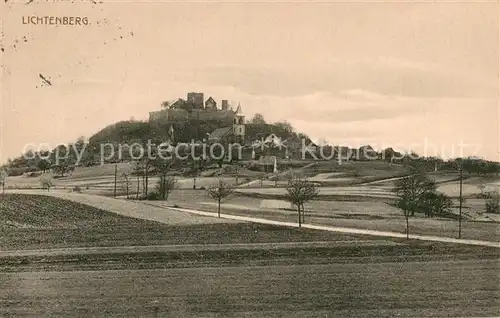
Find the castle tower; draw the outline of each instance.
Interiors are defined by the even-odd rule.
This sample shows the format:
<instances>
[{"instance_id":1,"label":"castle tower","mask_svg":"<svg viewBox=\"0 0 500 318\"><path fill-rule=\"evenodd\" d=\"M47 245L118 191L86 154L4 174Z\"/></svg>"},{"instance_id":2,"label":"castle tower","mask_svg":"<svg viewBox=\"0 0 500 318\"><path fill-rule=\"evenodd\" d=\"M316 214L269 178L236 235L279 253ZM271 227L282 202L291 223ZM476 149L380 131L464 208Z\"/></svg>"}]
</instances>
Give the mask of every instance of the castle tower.
<instances>
[{"instance_id":1,"label":"castle tower","mask_svg":"<svg viewBox=\"0 0 500 318\"><path fill-rule=\"evenodd\" d=\"M199 109L204 109L204 93L200 92L201 93L195 92L191 92L187 94L187 102L191 104L194 108Z\"/></svg>"},{"instance_id":2,"label":"castle tower","mask_svg":"<svg viewBox=\"0 0 500 318\"><path fill-rule=\"evenodd\" d=\"M234 113L233 122L233 130L234 142L237 142L243 145L245 140L245 117L243 114L242 109L240 104L238 102L238 107Z\"/></svg>"}]
</instances>

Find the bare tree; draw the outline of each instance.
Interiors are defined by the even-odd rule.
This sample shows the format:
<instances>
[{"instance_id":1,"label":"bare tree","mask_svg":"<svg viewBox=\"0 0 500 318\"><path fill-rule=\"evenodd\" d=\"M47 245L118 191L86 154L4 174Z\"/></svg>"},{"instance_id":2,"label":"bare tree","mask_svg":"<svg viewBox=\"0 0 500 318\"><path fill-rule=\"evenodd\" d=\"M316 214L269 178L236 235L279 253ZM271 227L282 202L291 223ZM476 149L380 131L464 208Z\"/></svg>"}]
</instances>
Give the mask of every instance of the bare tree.
<instances>
[{"instance_id":1,"label":"bare tree","mask_svg":"<svg viewBox=\"0 0 500 318\"><path fill-rule=\"evenodd\" d=\"M47 189L47 191L50 191L50 188L54 186L53 185L52 178L48 176L44 176L40 178L40 182L42 187L42 189Z\"/></svg>"},{"instance_id":2,"label":"bare tree","mask_svg":"<svg viewBox=\"0 0 500 318\"><path fill-rule=\"evenodd\" d=\"M306 179L298 178L292 178L288 183L286 196L286 200L297 207L298 214L299 226L300 228L304 220L304 204L314 199L319 195L320 191L319 187L315 183L310 182Z\"/></svg>"},{"instance_id":3,"label":"bare tree","mask_svg":"<svg viewBox=\"0 0 500 318\"><path fill-rule=\"evenodd\" d=\"M485 204L486 212L489 213L493 213L497 214L500 213L500 196L498 192L496 191L493 192L488 194L488 198L489 197Z\"/></svg>"},{"instance_id":4,"label":"bare tree","mask_svg":"<svg viewBox=\"0 0 500 318\"><path fill-rule=\"evenodd\" d=\"M206 167L209 159L202 156L200 156L200 157L193 160L192 163L189 173L193 179L193 190L196 190L196 181L198 177L199 177Z\"/></svg>"},{"instance_id":5,"label":"bare tree","mask_svg":"<svg viewBox=\"0 0 500 318\"><path fill-rule=\"evenodd\" d=\"M266 178L266 173L262 172L263 173L259 173L257 177L260 182L260 187L263 187L263 183Z\"/></svg>"},{"instance_id":6,"label":"bare tree","mask_svg":"<svg viewBox=\"0 0 500 318\"><path fill-rule=\"evenodd\" d=\"M485 195L484 191L486 187L487 186L483 183L478 184L477 186L479 189L481 193L481 196L484 197Z\"/></svg>"},{"instance_id":7,"label":"bare tree","mask_svg":"<svg viewBox=\"0 0 500 318\"><path fill-rule=\"evenodd\" d=\"M151 168L153 165L153 160L147 156L145 156L135 162L135 166L134 169L136 174L137 172L137 176L142 175L143 193L144 198L147 198L148 194L149 177L149 173ZM139 186L138 188L138 193L139 191Z\"/></svg>"},{"instance_id":8,"label":"bare tree","mask_svg":"<svg viewBox=\"0 0 500 318\"><path fill-rule=\"evenodd\" d=\"M149 177L149 171L152 165L152 160L146 156L144 156L142 160L143 161L144 173L144 197L147 198L148 196Z\"/></svg>"},{"instance_id":9,"label":"bare tree","mask_svg":"<svg viewBox=\"0 0 500 318\"><path fill-rule=\"evenodd\" d=\"M278 186L279 176L280 176L278 172L276 172L275 174L274 172L275 180L275 185L273 186L277 187Z\"/></svg>"},{"instance_id":10,"label":"bare tree","mask_svg":"<svg viewBox=\"0 0 500 318\"><path fill-rule=\"evenodd\" d=\"M126 194L126 198L129 199L129 194L130 182L129 175L128 177L127 173L122 173L122 177L124 182L123 187L125 188Z\"/></svg>"},{"instance_id":11,"label":"bare tree","mask_svg":"<svg viewBox=\"0 0 500 318\"><path fill-rule=\"evenodd\" d=\"M221 201L228 197L230 195L234 193L234 187L223 180L223 178L219 178L218 182L217 183L212 185L207 188L207 193L210 197L218 202L218 216L220 219L220 209Z\"/></svg>"},{"instance_id":12,"label":"bare tree","mask_svg":"<svg viewBox=\"0 0 500 318\"><path fill-rule=\"evenodd\" d=\"M198 177L201 173L199 163L198 161L193 161L189 173L193 179L193 190L196 190L196 181Z\"/></svg>"},{"instance_id":13,"label":"bare tree","mask_svg":"<svg viewBox=\"0 0 500 318\"><path fill-rule=\"evenodd\" d=\"M238 162L237 161L234 165L235 173L236 174L235 177L235 182L236 186L238 185L240 170L240 166Z\"/></svg>"},{"instance_id":14,"label":"bare tree","mask_svg":"<svg viewBox=\"0 0 500 318\"><path fill-rule=\"evenodd\" d=\"M139 199L140 187L140 175L143 175L144 168L143 166L143 162L139 160L138 159L135 163L133 170L133 173L136 174L136 199Z\"/></svg>"},{"instance_id":15,"label":"bare tree","mask_svg":"<svg viewBox=\"0 0 500 318\"><path fill-rule=\"evenodd\" d=\"M406 223L406 230L407 238L409 238L409 217L414 215L417 210L422 207L422 203L425 195L430 192L434 192L436 188L435 182L428 177L424 169L420 167L414 167L410 169L411 174L403 178L397 180L394 190L398 198L397 199L396 203L399 208L403 210Z\"/></svg>"},{"instance_id":16,"label":"bare tree","mask_svg":"<svg viewBox=\"0 0 500 318\"><path fill-rule=\"evenodd\" d=\"M161 199L166 199L172 188L175 184L175 179L169 178L168 180L167 176L168 172L172 169L174 162L171 158L163 158L159 157L152 162L154 168L156 172L160 174L160 179L157 186L158 193ZM167 184L167 180L171 184Z\"/></svg>"},{"instance_id":17,"label":"bare tree","mask_svg":"<svg viewBox=\"0 0 500 318\"><path fill-rule=\"evenodd\" d=\"M160 199L165 200L169 199L168 198L170 193L176 188L177 184L177 179L173 176L161 176L159 181L158 182L157 189Z\"/></svg>"}]
</instances>

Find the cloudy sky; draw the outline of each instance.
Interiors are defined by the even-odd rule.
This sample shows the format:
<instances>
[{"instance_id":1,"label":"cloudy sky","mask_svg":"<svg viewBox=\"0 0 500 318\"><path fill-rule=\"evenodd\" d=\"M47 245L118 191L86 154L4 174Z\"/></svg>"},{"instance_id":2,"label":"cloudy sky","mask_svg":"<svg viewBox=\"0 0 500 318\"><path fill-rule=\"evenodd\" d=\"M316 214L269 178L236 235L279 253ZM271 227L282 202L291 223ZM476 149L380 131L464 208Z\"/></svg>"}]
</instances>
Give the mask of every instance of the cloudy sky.
<instances>
[{"instance_id":1,"label":"cloudy sky","mask_svg":"<svg viewBox=\"0 0 500 318\"><path fill-rule=\"evenodd\" d=\"M19 0L2 3L3 26L1 135L0 162L20 154L25 144L47 143L51 146L72 141L81 135L88 136L114 122L131 118L147 119L149 111L159 110L161 101L184 97L188 91L204 91L206 96L240 102L248 118L259 111L269 121L288 120L298 130L331 143L355 146L369 143L378 148L392 146L401 150L411 148L426 155L458 156L462 147L465 155L477 155L497 160L499 151L499 14L498 2L429 2L297 3L159 2L105 1L95 5L90 1L49 3L37 0L28 5ZM87 16L90 22L88 26L23 25L22 18L30 15L45 16ZM50 79L52 86L42 86L39 73Z\"/></svg>"}]
</instances>

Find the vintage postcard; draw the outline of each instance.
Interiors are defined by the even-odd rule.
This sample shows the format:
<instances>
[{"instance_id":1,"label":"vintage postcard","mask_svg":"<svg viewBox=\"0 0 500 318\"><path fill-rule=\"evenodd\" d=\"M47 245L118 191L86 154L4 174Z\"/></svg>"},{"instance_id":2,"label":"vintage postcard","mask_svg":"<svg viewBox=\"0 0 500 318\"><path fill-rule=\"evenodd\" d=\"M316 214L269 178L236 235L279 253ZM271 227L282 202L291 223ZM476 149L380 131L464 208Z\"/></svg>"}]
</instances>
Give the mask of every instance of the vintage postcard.
<instances>
[{"instance_id":1,"label":"vintage postcard","mask_svg":"<svg viewBox=\"0 0 500 318\"><path fill-rule=\"evenodd\" d=\"M0 317L71 317L491 317L500 315L500 240L499 19L500 5L497 0L461 1L352 1L4 0L0 4L1 32L0 177Z\"/></svg>"}]
</instances>

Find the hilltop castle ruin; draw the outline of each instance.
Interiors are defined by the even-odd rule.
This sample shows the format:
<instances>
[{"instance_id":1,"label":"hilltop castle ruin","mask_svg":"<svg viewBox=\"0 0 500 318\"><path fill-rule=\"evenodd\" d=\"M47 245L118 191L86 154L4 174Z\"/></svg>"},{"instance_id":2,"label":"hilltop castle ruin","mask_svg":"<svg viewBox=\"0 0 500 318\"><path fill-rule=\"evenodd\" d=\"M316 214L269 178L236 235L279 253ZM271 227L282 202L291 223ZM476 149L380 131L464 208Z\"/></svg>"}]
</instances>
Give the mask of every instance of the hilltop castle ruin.
<instances>
[{"instance_id":1,"label":"hilltop castle ruin","mask_svg":"<svg viewBox=\"0 0 500 318\"><path fill-rule=\"evenodd\" d=\"M179 99L173 101L163 102L162 105L163 109L159 111L149 112L149 121L159 121L163 123L176 123L184 121L195 120L207 121L212 120L221 121L225 123L232 123L235 117L236 112L232 110L232 108L227 100L221 100L221 108L218 108L217 103L214 98L210 97L204 101L204 93L189 92L186 99L179 98Z\"/></svg>"}]
</instances>

